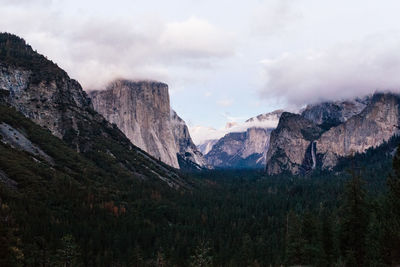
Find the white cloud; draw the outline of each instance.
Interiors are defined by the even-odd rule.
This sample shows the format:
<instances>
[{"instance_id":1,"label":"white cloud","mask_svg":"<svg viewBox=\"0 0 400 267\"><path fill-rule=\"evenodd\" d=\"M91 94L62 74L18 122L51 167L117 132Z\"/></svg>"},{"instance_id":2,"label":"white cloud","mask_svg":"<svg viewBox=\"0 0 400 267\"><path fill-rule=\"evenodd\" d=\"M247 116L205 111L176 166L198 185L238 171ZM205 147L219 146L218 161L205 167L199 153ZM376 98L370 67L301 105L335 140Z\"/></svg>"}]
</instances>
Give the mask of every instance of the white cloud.
<instances>
[{"instance_id":1,"label":"white cloud","mask_svg":"<svg viewBox=\"0 0 400 267\"><path fill-rule=\"evenodd\" d=\"M135 79L154 79L171 82L171 75L179 75L181 81L192 77L184 77L185 73L178 70L182 68L196 70L213 67L213 63L233 55L234 48L232 38L210 22L196 17L191 17L186 20L171 23L158 17L146 16L127 18L66 16L55 7L47 10L44 6L39 5L32 9L27 8L27 4L15 5L3 0L4 4L0 11L0 30L20 35L38 51L57 63L82 84L85 89L101 88L112 79L120 77ZM46 1L35 0L41 3Z\"/></svg>"},{"instance_id":2,"label":"white cloud","mask_svg":"<svg viewBox=\"0 0 400 267\"><path fill-rule=\"evenodd\" d=\"M160 45L174 55L182 56L192 58L201 58L224 57L232 55L233 51L231 46L232 42L232 36L229 35L215 26L204 20L194 17L190 17L188 20L179 22L168 23L160 38Z\"/></svg>"},{"instance_id":3,"label":"white cloud","mask_svg":"<svg viewBox=\"0 0 400 267\"><path fill-rule=\"evenodd\" d=\"M268 59L263 61L266 80L266 86L260 91L263 97L269 99L276 99L285 102L290 106L299 106L309 103L327 100L335 100L356 97L372 93L377 90L383 90L400 91L400 55L397 50L400 45L399 33L383 36L379 35L371 36L362 41L338 45L325 50L317 51L309 51L297 53L287 53L275 59Z\"/></svg>"},{"instance_id":4,"label":"white cloud","mask_svg":"<svg viewBox=\"0 0 400 267\"><path fill-rule=\"evenodd\" d=\"M270 114L268 113L263 115L255 117L245 121L242 117L233 117L225 114L227 121L225 127L217 129L210 127L201 126L197 126L189 127L190 134L195 144L198 145L202 144L209 140L219 139L229 133L236 132L244 132L248 129L253 127L262 128L274 128L278 125L279 119L278 115L272 113Z\"/></svg>"}]
</instances>

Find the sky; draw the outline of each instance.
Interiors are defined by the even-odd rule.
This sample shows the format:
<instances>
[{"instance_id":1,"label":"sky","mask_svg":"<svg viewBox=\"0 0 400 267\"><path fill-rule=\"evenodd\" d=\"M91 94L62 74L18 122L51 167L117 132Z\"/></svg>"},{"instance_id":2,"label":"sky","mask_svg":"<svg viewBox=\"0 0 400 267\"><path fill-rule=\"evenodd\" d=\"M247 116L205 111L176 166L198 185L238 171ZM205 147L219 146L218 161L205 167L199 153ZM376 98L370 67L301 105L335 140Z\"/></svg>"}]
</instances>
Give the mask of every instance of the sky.
<instances>
[{"instance_id":1,"label":"sky","mask_svg":"<svg viewBox=\"0 0 400 267\"><path fill-rule=\"evenodd\" d=\"M21 36L35 49L55 62L81 83L85 90L103 89L107 83L116 78L156 80L169 84L171 105L186 122L196 143L202 142L210 129L218 130L223 129L227 122L242 122L251 117L278 109L295 111L307 104L322 101L345 99L364 95L383 90L399 91L400 85L400 0L341 0L331 1L309 0L135 0L86 0L0 0L0 32L9 32Z\"/></svg>"}]
</instances>

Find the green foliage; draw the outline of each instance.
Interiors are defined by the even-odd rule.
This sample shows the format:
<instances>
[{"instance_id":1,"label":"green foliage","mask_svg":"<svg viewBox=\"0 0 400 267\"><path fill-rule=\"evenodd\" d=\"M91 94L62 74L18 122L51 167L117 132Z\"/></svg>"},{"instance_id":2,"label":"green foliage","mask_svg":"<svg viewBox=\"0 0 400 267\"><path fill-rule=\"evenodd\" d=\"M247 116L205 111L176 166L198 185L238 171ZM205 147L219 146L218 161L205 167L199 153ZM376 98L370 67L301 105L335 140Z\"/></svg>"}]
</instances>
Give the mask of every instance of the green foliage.
<instances>
[{"instance_id":1,"label":"green foliage","mask_svg":"<svg viewBox=\"0 0 400 267\"><path fill-rule=\"evenodd\" d=\"M54 63L35 51L21 38L15 35L7 33L0 33L0 62L10 66L32 71L32 74L30 78L30 83L36 84L43 80L48 81L57 80L68 76L65 72Z\"/></svg>"},{"instance_id":2,"label":"green foliage","mask_svg":"<svg viewBox=\"0 0 400 267\"><path fill-rule=\"evenodd\" d=\"M202 241L196 248L194 253L191 257L190 264L190 266L195 267L207 267L212 266L212 257L210 254L211 249L209 246L208 242Z\"/></svg>"},{"instance_id":3,"label":"green foliage","mask_svg":"<svg viewBox=\"0 0 400 267\"><path fill-rule=\"evenodd\" d=\"M22 132L52 158L55 164L51 165L41 158L13 148L0 142L0 170L17 183L16 190L0 182L0 195L2 208L0 216L0 266L52 266L61 264L75 266L213 266L274 266L296 264L320 266L333 266L341 264L371 266L398 264L398 217L400 160L398 155L393 162L394 171L386 186L391 160L385 149L369 150L367 158L359 154L354 160L356 165L364 163L362 177L358 174L352 177L338 170L334 172L314 172L307 176L292 176L288 175L268 176L262 171L252 170L231 171L225 170L204 171L187 176L192 189L178 190L172 189L155 177L135 175L128 171L129 166L138 171L142 168L157 168L134 153L125 153L122 145L91 133L96 148L92 152L78 153L62 141L18 114L13 110L0 106L0 121L5 122ZM132 165L122 165L108 153L106 149Z\"/></svg>"},{"instance_id":4,"label":"green foliage","mask_svg":"<svg viewBox=\"0 0 400 267\"><path fill-rule=\"evenodd\" d=\"M366 196L366 192L363 187L363 182L360 175L353 170L351 173L352 178L346 186L344 200L341 209L340 232L340 246L342 254L346 260L347 265L351 266L364 266L364 261L366 253L366 236L369 217ZM351 261L352 265L347 261Z\"/></svg>"}]
</instances>

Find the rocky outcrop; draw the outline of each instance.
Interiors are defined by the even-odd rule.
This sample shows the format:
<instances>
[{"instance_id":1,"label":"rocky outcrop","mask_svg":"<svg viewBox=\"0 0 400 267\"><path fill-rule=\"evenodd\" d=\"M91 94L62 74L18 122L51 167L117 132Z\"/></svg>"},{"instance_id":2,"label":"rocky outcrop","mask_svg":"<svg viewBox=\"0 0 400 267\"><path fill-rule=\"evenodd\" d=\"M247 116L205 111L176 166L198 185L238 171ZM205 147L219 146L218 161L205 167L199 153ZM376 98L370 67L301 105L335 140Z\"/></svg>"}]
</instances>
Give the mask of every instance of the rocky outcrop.
<instances>
[{"instance_id":1,"label":"rocky outcrop","mask_svg":"<svg viewBox=\"0 0 400 267\"><path fill-rule=\"evenodd\" d=\"M189 169L202 169L207 165L202 153L198 150L196 146L193 142L186 124L177 114L174 110L171 109L170 115L172 130L175 142L177 149L177 155L180 168Z\"/></svg>"},{"instance_id":2,"label":"rocky outcrop","mask_svg":"<svg viewBox=\"0 0 400 267\"><path fill-rule=\"evenodd\" d=\"M202 149L208 164L217 168L229 168L233 169L238 168L264 168L266 161L266 156L269 146L270 133L276 126L283 111L281 110L277 110L272 112L258 115L258 116L251 118L242 123L228 123L225 128L228 132L224 137L218 140L211 140L199 146Z\"/></svg>"},{"instance_id":3,"label":"rocky outcrop","mask_svg":"<svg viewBox=\"0 0 400 267\"><path fill-rule=\"evenodd\" d=\"M202 155L197 149L192 141L187 127L185 123L170 107L168 89L168 85L159 82L145 81L136 82L127 80L118 80L109 84L105 90L99 91L93 91L89 93L93 103L94 109L104 116L109 122L113 123L136 145L151 155L169 165L179 169L181 164L187 167L191 164L197 168L204 166L204 161Z\"/></svg>"},{"instance_id":4,"label":"rocky outcrop","mask_svg":"<svg viewBox=\"0 0 400 267\"><path fill-rule=\"evenodd\" d=\"M71 79L66 75L53 80L42 80L37 83L32 83L32 76L35 75L32 71L13 67L4 64L0 64L0 89L8 92L8 97L4 98L7 103L13 106L27 117L31 119L40 125L49 129L57 137L62 138L69 133L70 130L78 131L77 126L77 120L81 117L79 113L80 110L87 112L86 109L91 109L90 100L77 82Z\"/></svg>"},{"instance_id":5,"label":"rocky outcrop","mask_svg":"<svg viewBox=\"0 0 400 267\"><path fill-rule=\"evenodd\" d=\"M205 141L201 144L197 146L198 150L204 155L208 154L212 149L214 145L218 142L218 139L210 139L212 140L207 140Z\"/></svg>"},{"instance_id":6,"label":"rocky outcrop","mask_svg":"<svg viewBox=\"0 0 400 267\"><path fill-rule=\"evenodd\" d=\"M364 153L368 148L376 147L399 133L399 96L389 93L378 93L373 96L349 101L322 103L309 106L299 115L283 113L277 129L272 132L269 151L267 157L267 170L269 174L278 174L288 170L293 174L306 173L315 168L330 169L336 165L339 158L349 156L355 153Z\"/></svg>"},{"instance_id":7,"label":"rocky outcrop","mask_svg":"<svg viewBox=\"0 0 400 267\"><path fill-rule=\"evenodd\" d=\"M399 105L400 101L399 96L392 94L386 94L380 93L374 95L370 102L362 112L352 117L345 122L333 128L322 134L320 138L316 141L316 151L321 159L322 168L332 168L336 163L338 158L351 155L354 153L360 153L364 152L369 148L378 146L389 139L394 135L399 133Z\"/></svg>"},{"instance_id":8,"label":"rocky outcrop","mask_svg":"<svg viewBox=\"0 0 400 267\"><path fill-rule=\"evenodd\" d=\"M323 130L313 122L306 119L300 115L286 112L281 115L279 123L276 129L272 131L271 135L269 148L266 159L267 163L267 173L271 175L287 171L293 174L298 174L312 168L312 163L308 162L306 155L307 150L311 150L311 143L319 137Z\"/></svg>"},{"instance_id":9,"label":"rocky outcrop","mask_svg":"<svg viewBox=\"0 0 400 267\"><path fill-rule=\"evenodd\" d=\"M282 110L277 110L267 113L261 114L255 117L253 117L245 121L245 124L251 125L255 127L264 128L275 128L279 121L280 117L284 111Z\"/></svg>"},{"instance_id":10,"label":"rocky outcrop","mask_svg":"<svg viewBox=\"0 0 400 267\"><path fill-rule=\"evenodd\" d=\"M116 124L119 129L130 139L132 143L156 158L175 168L179 168L178 160L176 155L177 151L175 140L172 130L170 116L170 107L168 91L168 87L166 84L157 82L135 82L127 80L118 80L109 84L105 90L99 91L93 91L89 93L93 103L94 109L101 114L110 122Z\"/></svg>"},{"instance_id":11,"label":"rocky outcrop","mask_svg":"<svg viewBox=\"0 0 400 267\"><path fill-rule=\"evenodd\" d=\"M99 163L106 162L112 162L116 164L132 177L158 177L174 187L179 187L186 184L174 171L151 157L132 144L120 130L110 123L94 110L90 100L77 81L70 79L68 75L55 64L36 52L19 37L9 34L0 34L0 88L2 104L10 105L37 124L49 130L53 134L63 140L77 151L98 162L100 168L109 168ZM169 119L169 109L167 115Z\"/></svg>"},{"instance_id":12,"label":"rocky outcrop","mask_svg":"<svg viewBox=\"0 0 400 267\"><path fill-rule=\"evenodd\" d=\"M35 160L41 161L42 159L51 165L54 165L54 160L48 155L39 147L33 143L22 133L16 129L6 123L2 122L0 125L0 141L5 144L9 145L15 149L21 150L27 152L33 156L35 156Z\"/></svg>"},{"instance_id":13,"label":"rocky outcrop","mask_svg":"<svg viewBox=\"0 0 400 267\"><path fill-rule=\"evenodd\" d=\"M208 164L214 167L219 168L262 168L265 164L266 151L268 150L269 139L271 130L262 128L249 128L246 132L230 133L226 135L215 143L211 151L205 155Z\"/></svg>"},{"instance_id":14,"label":"rocky outcrop","mask_svg":"<svg viewBox=\"0 0 400 267\"><path fill-rule=\"evenodd\" d=\"M318 125L322 128L327 129L338 125L346 121L353 116L358 114L366 107L369 102L370 98L366 97L362 99L356 99L352 100L331 102L326 102L315 104L309 105L302 111L301 115L305 118L313 122Z\"/></svg>"}]
</instances>

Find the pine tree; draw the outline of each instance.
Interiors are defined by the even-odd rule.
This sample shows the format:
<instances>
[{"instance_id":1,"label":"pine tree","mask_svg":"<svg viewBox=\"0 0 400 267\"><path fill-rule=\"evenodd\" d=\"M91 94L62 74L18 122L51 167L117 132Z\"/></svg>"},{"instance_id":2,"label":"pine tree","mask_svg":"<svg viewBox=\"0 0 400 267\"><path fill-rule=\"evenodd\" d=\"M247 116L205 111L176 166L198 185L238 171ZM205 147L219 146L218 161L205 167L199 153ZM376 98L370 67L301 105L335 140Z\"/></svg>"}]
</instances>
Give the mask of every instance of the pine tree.
<instances>
[{"instance_id":1,"label":"pine tree","mask_svg":"<svg viewBox=\"0 0 400 267\"><path fill-rule=\"evenodd\" d=\"M400 264L400 145L393 159L393 170L392 174L388 177L388 189L386 209L385 232L385 244L384 244L386 251L386 263L395 265L396 264Z\"/></svg>"},{"instance_id":2,"label":"pine tree","mask_svg":"<svg viewBox=\"0 0 400 267\"><path fill-rule=\"evenodd\" d=\"M61 247L57 250L56 259L56 266L63 266L67 267L72 266L78 266L79 256L80 256L79 249L72 235L66 235L62 237L61 242Z\"/></svg>"},{"instance_id":3,"label":"pine tree","mask_svg":"<svg viewBox=\"0 0 400 267\"><path fill-rule=\"evenodd\" d=\"M196 247L194 255L191 256L191 259L190 266L195 267L205 267L212 266L212 257L210 254L211 249L209 246L208 242L203 241Z\"/></svg>"},{"instance_id":4,"label":"pine tree","mask_svg":"<svg viewBox=\"0 0 400 267\"><path fill-rule=\"evenodd\" d=\"M368 224L368 217L366 197L366 193L363 187L364 183L360 175L354 171L351 171L352 179L347 183L344 198L344 202L341 207L341 211L342 215L340 229L340 246L342 255L346 261L346 265L351 266L363 266L366 248L366 236Z\"/></svg>"},{"instance_id":5,"label":"pine tree","mask_svg":"<svg viewBox=\"0 0 400 267\"><path fill-rule=\"evenodd\" d=\"M286 264L291 265L300 265L305 263L305 251L306 241L303 239L301 231L301 223L297 215L291 210L286 217Z\"/></svg>"}]
</instances>

